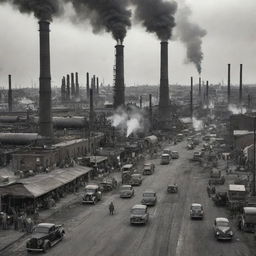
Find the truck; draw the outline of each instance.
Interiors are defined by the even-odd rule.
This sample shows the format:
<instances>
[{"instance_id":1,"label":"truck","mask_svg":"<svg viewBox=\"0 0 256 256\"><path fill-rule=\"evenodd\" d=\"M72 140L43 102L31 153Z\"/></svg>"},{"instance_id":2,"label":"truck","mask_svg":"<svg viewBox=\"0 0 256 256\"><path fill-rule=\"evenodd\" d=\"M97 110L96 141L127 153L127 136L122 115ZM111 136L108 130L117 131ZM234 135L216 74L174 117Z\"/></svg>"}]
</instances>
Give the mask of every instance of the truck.
<instances>
[{"instance_id":1,"label":"truck","mask_svg":"<svg viewBox=\"0 0 256 256\"><path fill-rule=\"evenodd\" d=\"M221 174L221 171L215 168L213 168L210 173L210 175L209 184L216 185L223 185L225 183L225 179L224 175Z\"/></svg>"},{"instance_id":2,"label":"truck","mask_svg":"<svg viewBox=\"0 0 256 256\"><path fill-rule=\"evenodd\" d=\"M132 175L135 171L133 164L124 164L126 165L122 166L121 171L122 184L126 185L130 185L131 183Z\"/></svg>"},{"instance_id":3,"label":"truck","mask_svg":"<svg viewBox=\"0 0 256 256\"><path fill-rule=\"evenodd\" d=\"M233 211L239 211L247 204L247 200L248 194L244 185L242 185L230 184L228 189L227 200L227 204L229 209Z\"/></svg>"},{"instance_id":4,"label":"truck","mask_svg":"<svg viewBox=\"0 0 256 256\"><path fill-rule=\"evenodd\" d=\"M243 231L248 232L255 232L256 224L256 207L243 207L242 214L238 216L238 228Z\"/></svg>"}]
</instances>

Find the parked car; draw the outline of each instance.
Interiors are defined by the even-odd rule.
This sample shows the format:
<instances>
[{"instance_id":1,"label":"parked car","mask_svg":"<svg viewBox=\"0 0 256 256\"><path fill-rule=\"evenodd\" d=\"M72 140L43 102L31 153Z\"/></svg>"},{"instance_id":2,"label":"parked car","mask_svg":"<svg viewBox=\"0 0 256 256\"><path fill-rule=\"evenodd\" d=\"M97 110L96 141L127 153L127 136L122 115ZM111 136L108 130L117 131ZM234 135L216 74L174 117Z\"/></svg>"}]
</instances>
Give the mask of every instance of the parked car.
<instances>
[{"instance_id":1,"label":"parked car","mask_svg":"<svg viewBox=\"0 0 256 256\"><path fill-rule=\"evenodd\" d=\"M154 173L155 169L155 165L152 163L146 163L144 164L143 175L150 175Z\"/></svg>"},{"instance_id":2,"label":"parked car","mask_svg":"<svg viewBox=\"0 0 256 256\"><path fill-rule=\"evenodd\" d=\"M143 193L143 197L141 203L144 205L150 206L154 206L155 205L157 201L157 197L156 193L152 190L148 190Z\"/></svg>"},{"instance_id":3,"label":"parked car","mask_svg":"<svg viewBox=\"0 0 256 256\"><path fill-rule=\"evenodd\" d=\"M233 236L233 231L232 231L229 223L229 219L220 217L215 219L213 227L214 231L214 234L217 240L232 240Z\"/></svg>"},{"instance_id":4,"label":"parked car","mask_svg":"<svg viewBox=\"0 0 256 256\"><path fill-rule=\"evenodd\" d=\"M106 192L107 192L111 191L117 187L117 180L114 178L105 178L100 182L99 186L101 191Z\"/></svg>"},{"instance_id":5,"label":"parked car","mask_svg":"<svg viewBox=\"0 0 256 256\"><path fill-rule=\"evenodd\" d=\"M190 217L191 219L198 218L203 219L204 217L204 213L203 206L201 204L197 203L192 203L190 209Z\"/></svg>"},{"instance_id":6,"label":"parked car","mask_svg":"<svg viewBox=\"0 0 256 256\"><path fill-rule=\"evenodd\" d=\"M33 230L32 236L26 243L26 247L27 251L41 251L46 252L49 248L53 246L63 239L65 232L63 225L57 225L50 223L39 223Z\"/></svg>"},{"instance_id":7,"label":"parked car","mask_svg":"<svg viewBox=\"0 0 256 256\"><path fill-rule=\"evenodd\" d=\"M176 151L172 151L171 154L171 158L174 159L178 159L179 157L179 153Z\"/></svg>"},{"instance_id":8,"label":"parked car","mask_svg":"<svg viewBox=\"0 0 256 256\"><path fill-rule=\"evenodd\" d=\"M85 193L84 193L82 202L85 203L91 203L96 204L96 202L101 200L102 198L102 194L98 185L87 185L85 188Z\"/></svg>"},{"instance_id":9,"label":"parked car","mask_svg":"<svg viewBox=\"0 0 256 256\"><path fill-rule=\"evenodd\" d=\"M198 161L201 162L203 158L203 152L199 151L195 152L194 151L193 158L192 160L194 161Z\"/></svg>"},{"instance_id":10,"label":"parked car","mask_svg":"<svg viewBox=\"0 0 256 256\"><path fill-rule=\"evenodd\" d=\"M178 185L176 184L171 184L173 185L168 185L167 188L167 192L170 193L178 193Z\"/></svg>"},{"instance_id":11,"label":"parked car","mask_svg":"<svg viewBox=\"0 0 256 256\"><path fill-rule=\"evenodd\" d=\"M134 190L132 186L130 185L122 185L120 188L120 197L123 198L132 198L130 197L134 196Z\"/></svg>"},{"instance_id":12,"label":"parked car","mask_svg":"<svg viewBox=\"0 0 256 256\"><path fill-rule=\"evenodd\" d=\"M131 210L130 220L130 224L147 224L147 223L149 219L149 215L147 211L147 206L139 204L135 205L134 205Z\"/></svg>"},{"instance_id":13,"label":"parked car","mask_svg":"<svg viewBox=\"0 0 256 256\"><path fill-rule=\"evenodd\" d=\"M134 173L136 174L132 174L131 177L131 185L136 186L138 186L142 184L142 175L138 173Z\"/></svg>"}]
</instances>

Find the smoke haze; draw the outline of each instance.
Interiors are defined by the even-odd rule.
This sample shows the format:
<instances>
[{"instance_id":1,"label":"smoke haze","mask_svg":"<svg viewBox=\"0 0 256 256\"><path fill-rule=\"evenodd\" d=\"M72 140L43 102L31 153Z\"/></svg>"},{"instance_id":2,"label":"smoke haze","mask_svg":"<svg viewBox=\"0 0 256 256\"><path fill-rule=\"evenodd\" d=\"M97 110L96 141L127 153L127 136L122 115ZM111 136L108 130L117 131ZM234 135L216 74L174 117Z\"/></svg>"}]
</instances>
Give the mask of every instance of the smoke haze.
<instances>
[{"instance_id":1,"label":"smoke haze","mask_svg":"<svg viewBox=\"0 0 256 256\"><path fill-rule=\"evenodd\" d=\"M131 12L128 8L129 2L128 0L66 0L67 2L71 2L77 15L79 20L85 20L89 19L93 29L94 34L104 30L107 32L111 32L113 37L117 41L121 41L122 43L127 33L127 29L131 27L131 22L130 20L131 16Z\"/></svg>"},{"instance_id":2,"label":"smoke haze","mask_svg":"<svg viewBox=\"0 0 256 256\"><path fill-rule=\"evenodd\" d=\"M195 65L198 72L200 75L202 70L201 65L203 57L202 46L202 39L207 33L207 31L196 24L195 24L190 21L190 17L192 13L190 8L183 3L178 9L176 17L176 37L182 41L185 44L186 48L186 54L187 62L191 62Z\"/></svg>"},{"instance_id":3,"label":"smoke haze","mask_svg":"<svg viewBox=\"0 0 256 256\"><path fill-rule=\"evenodd\" d=\"M0 0L0 4L3 3L8 3L19 10L22 13L26 13L28 14L33 13L34 15L37 19L52 20L52 17L61 14L63 10L62 1L58 0Z\"/></svg>"},{"instance_id":4,"label":"smoke haze","mask_svg":"<svg viewBox=\"0 0 256 256\"><path fill-rule=\"evenodd\" d=\"M132 0L132 3L136 6L135 13L135 18L139 21L141 21L143 26L145 27L148 32L155 33L161 41L165 41L169 40L172 36L172 31L175 26L175 22L174 15L177 9L177 2L169 2L162 0Z\"/></svg>"}]
</instances>

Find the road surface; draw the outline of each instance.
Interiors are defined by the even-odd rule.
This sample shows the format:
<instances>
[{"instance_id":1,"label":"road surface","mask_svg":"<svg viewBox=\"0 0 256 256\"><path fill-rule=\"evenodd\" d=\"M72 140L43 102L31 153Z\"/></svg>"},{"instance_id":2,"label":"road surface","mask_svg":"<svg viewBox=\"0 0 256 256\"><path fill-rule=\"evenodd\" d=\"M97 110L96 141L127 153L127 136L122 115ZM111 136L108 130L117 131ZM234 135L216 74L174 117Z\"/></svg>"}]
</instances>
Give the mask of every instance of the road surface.
<instances>
[{"instance_id":1,"label":"road surface","mask_svg":"<svg viewBox=\"0 0 256 256\"><path fill-rule=\"evenodd\" d=\"M160 159L153 160L157 168L153 175L145 176L142 185L135 188L135 196L130 199L120 199L118 192L103 194L103 200L94 206L75 204L52 217L49 221L65 224L66 234L65 239L47 252L47 255L60 256L128 256L204 256L256 256L254 243L251 234L243 234L234 229L235 233L233 242L217 242L214 237L212 226L215 217L228 217L228 212L223 208L217 208L208 197L206 189L209 173L197 164L189 161L194 151L186 151L184 142L172 147L180 153L180 158L172 161L169 165L160 165ZM140 203L144 189L152 189L156 191L158 198L156 206L149 208L150 220L146 226L131 226L129 220L130 210L134 204ZM190 220L189 213L191 203L202 203L205 211L205 220ZM3 255L26 255L25 240L17 243L6 251ZM166 194L167 184L176 182L179 187L179 194ZM108 214L108 204L113 201L117 210L113 217Z\"/></svg>"}]
</instances>

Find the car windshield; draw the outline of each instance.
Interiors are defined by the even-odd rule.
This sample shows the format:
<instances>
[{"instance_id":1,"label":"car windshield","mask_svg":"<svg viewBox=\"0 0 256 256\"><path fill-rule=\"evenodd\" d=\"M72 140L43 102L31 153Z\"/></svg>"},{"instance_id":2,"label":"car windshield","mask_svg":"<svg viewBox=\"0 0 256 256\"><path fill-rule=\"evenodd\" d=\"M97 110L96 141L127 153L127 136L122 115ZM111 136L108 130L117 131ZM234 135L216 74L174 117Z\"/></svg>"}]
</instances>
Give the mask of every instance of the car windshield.
<instances>
[{"instance_id":1,"label":"car windshield","mask_svg":"<svg viewBox=\"0 0 256 256\"><path fill-rule=\"evenodd\" d=\"M146 165L144 165L144 169L150 169L151 166L148 164Z\"/></svg>"},{"instance_id":2,"label":"car windshield","mask_svg":"<svg viewBox=\"0 0 256 256\"><path fill-rule=\"evenodd\" d=\"M131 187L121 187L121 190L124 191L131 190Z\"/></svg>"},{"instance_id":3,"label":"car windshield","mask_svg":"<svg viewBox=\"0 0 256 256\"><path fill-rule=\"evenodd\" d=\"M229 227L229 223L226 221L217 221L217 226L225 227Z\"/></svg>"},{"instance_id":4,"label":"car windshield","mask_svg":"<svg viewBox=\"0 0 256 256\"><path fill-rule=\"evenodd\" d=\"M195 206L191 206L191 209L194 210L201 210L202 208L202 207L197 205Z\"/></svg>"},{"instance_id":5,"label":"car windshield","mask_svg":"<svg viewBox=\"0 0 256 256\"><path fill-rule=\"evenodd\" d=\"M86 189L86 192L89 193L95 193L95 189Z\"/></svg>"},{"instance_id":6,"label":"car windshield","mask_svg":"<svg viewBox=\"0 0 256 256\"><path fill-rule=\"evenodd\" d=\"M48 234L49 230L49 228L47 227L40 227L42 226L38 227L40 226L36 227L34 230L34 233L41 233Z\"/></svg>"},{"instance_id":7,"label":"car windshield","mask_svg":"<svg viewBox=\"0 0 256 256\"><path fill-rule=\"evenodd\" d=\"M134 209L132 209L132 214L136 214L141 215L145 214L145 210L144 209L136 208Z\"/></svg>"},{"instance_id":8,"label":"car windshield","mask_svg":"<svg viewBox=\"0 0 256 256\"><path fill-rule=\"evenodd\" d=\"M155 193L143 193L143 197L154 197L155 195Z\"/></svg>"}]
</instances>

